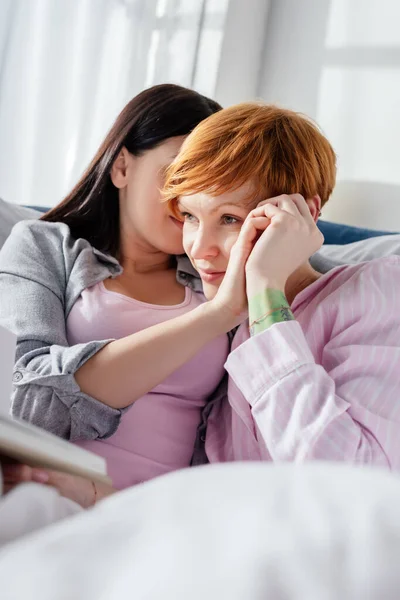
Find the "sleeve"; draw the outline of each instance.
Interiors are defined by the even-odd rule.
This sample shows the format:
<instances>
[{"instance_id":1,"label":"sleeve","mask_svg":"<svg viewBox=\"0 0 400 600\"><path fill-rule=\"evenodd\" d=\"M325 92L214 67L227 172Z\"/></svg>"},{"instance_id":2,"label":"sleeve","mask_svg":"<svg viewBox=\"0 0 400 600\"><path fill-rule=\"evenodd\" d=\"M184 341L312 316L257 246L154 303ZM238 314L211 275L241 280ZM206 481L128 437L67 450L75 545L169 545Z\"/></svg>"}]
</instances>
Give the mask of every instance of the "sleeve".
<instances>
[{"instance_id":1,"label":"sleeve","mask_svg":"<svg viewBox=\"0 0 400 600\"><path fill-rule=\"evenodd\" d=\"M339 290L336 300L328 300L328 310L317 312L314 316L314 329L309 339L314 348L313 353L298 321L293 321L276 324L238 347L227 359L226 369L250 405L259 432L273 460L301 462L311 459L333 460L400 468L400 413L398 409L400 394L400 381L397 372L400 361L400 322L396 305L400 296L400 263L398 257L390 257L366 266L357 280ZM320 346L320 352L315 351L316 338L329 329L330 333Z\"/></svg>"},{"instance_id":2,"label":"sleeve","mask_svg":"<svg viewBox=\"0 0 400 600\"><path fill-rule=\"evenodd\" d=\"M70 440L103 438L112 435L118 427L122 411L110 407L82 393L73 375L87 360L111 340L97 341L69 347L66 334L65 300L66 276L63 255L63 243L51 228L52 223L36 223L31 225L25 223L17 224L0 252L0 325L12 331L17 337L17 350L13 377L12 414L37 425L59 436Z\"/></svg>"}]
</instances>

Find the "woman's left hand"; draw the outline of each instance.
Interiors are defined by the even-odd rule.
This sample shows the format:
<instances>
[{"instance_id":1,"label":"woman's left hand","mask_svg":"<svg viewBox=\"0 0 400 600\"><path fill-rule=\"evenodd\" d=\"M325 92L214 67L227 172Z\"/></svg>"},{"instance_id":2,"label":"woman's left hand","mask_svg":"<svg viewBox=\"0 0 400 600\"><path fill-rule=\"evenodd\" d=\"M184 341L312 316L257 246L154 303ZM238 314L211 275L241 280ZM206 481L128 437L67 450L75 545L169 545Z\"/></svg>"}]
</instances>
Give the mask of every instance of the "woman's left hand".
<instances>
[{"instance_id":1,"label":"woman's left hand","mask_svg":"<svg viewBox=\"0 0 400 600\"><path fill-rule=\"evenodd\" d=\"M1 468L3 476L3 481L4 493L8 492L19 484L25 482L33 482L45 484L53 487L57 489L61 496L68 498L74 501L84 508L88 508L94 505L97 500L113 493L113 488L104 484L94 484L91 480L81 477L57 471L34 468L27 465L9 461L1 460Z\"/></svg>"},{"instance_id":2,"label":"woman's left hand","mask_svg":"<svg viewBox=\"0 0 400 600\"><path fill-rule=\"evenodd\" d=\"M322 234L317 227L307 203L299 193L290 195L284 195L261 202L247 217L245 223L249 222L255 224L253 228L259 236L246 263L246 275L247 287L251 287L252 293L257 293L268 288L284 291L287 279L319 249L323 243L324 239Z\"/></svg>"}]
</instances>

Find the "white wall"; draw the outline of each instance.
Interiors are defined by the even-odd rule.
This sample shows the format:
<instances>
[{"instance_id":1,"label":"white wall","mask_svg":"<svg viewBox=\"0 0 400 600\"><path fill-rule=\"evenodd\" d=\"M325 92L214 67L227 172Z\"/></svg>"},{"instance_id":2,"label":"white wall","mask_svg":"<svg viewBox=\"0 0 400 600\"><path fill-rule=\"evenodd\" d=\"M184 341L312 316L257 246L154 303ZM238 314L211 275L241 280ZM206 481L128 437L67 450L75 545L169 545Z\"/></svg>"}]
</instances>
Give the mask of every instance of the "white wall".
<instances>
[{"instance_id":1,"label":"white wall","mask_svg":"<svg viewBox=\"0 0 400 600\"><path fill-rule=\"evenodd\" d=\"M306 113L317 120L332 143L338 155L338 183L336 191L323 213L323 217L338 221L379 228L400 229L400 2L393 0L271 0L265 34L262 68L260 73L258 95L268 102L275 102Z\"/></svg>"},{"instance_id":2,"label":"white wall","mask_svg":"<svg viewBox=\"0 0 400 600\"><path fill-rule=\"evenodd\" d=\"M254 99L258 91L260 73L262 68L263 52L267 22L269 15L270 0L229 0L228 10L226 16L222 46L214 95L216 99L223 107L240 102Z\"/></svg>"}]
</instances>

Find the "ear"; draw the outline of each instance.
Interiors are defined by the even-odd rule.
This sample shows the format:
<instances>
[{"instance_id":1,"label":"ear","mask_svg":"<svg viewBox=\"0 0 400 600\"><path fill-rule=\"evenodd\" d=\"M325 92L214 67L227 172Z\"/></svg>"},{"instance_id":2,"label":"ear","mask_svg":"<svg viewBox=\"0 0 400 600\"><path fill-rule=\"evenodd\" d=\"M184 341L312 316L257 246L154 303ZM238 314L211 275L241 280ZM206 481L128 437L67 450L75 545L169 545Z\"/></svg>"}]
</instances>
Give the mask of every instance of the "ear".
<instances>
[{"instance_id":1,"label":"ear","mask_svg":"<svg viewBox=\"0 0 400 600\"><path fill-rule=\"evenodd\" d=\"M312 216L314 221L316 222L320 216L321 206L322 203L319 195L316 195L306 200L308 206L310 210L311 216Z\"/></svg>"},{"instance_id":2,"label":"ear","mask_svg":"<svg viewBox=\"0 0 400 600\"><path fill-rule=\"evenodd\" d=\"M116 188L121 189L126 187L128 178L128 168L130 164L130 160L131 156L128 151L125 147L123 147L114 161L111 168L110 175L112 182Z\"/></svg>"}]
</instances>

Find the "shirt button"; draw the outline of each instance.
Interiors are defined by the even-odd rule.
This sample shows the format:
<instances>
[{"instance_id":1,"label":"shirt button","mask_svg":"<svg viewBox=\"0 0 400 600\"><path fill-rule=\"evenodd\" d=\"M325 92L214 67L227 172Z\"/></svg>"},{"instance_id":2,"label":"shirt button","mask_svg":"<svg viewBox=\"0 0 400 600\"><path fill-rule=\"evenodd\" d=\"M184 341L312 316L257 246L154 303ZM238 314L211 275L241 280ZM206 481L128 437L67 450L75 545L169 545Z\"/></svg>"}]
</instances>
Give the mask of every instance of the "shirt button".
<instances>
[{"instance_id":1,"label":"shirt button","mask_svg":"<svg viewBox=\"0 0 400 600\"><path fill-rule=\"evenodd\" d=\"M22 380L23 376L23 375L20 371L16 371L13 376L13 382L16 383L20 382Z\"/></svg>"}]
</instances>

